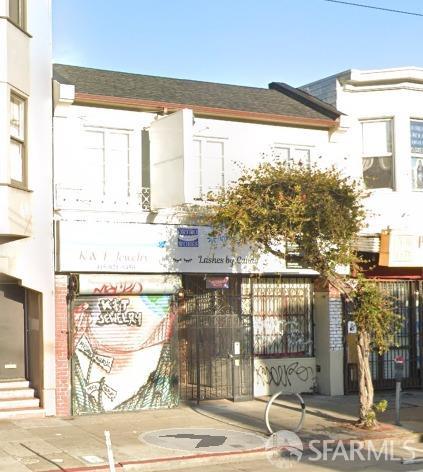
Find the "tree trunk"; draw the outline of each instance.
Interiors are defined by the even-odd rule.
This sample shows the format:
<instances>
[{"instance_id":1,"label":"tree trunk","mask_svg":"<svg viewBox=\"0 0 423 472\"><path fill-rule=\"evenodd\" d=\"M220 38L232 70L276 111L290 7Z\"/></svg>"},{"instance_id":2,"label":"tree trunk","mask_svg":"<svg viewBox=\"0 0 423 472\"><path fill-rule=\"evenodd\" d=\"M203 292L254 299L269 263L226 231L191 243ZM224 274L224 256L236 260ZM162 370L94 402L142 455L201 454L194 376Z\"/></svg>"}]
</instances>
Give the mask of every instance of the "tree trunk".
<instances>
[{"instance_id":1,"label":"tree trunk","mask_svg":"<svg viewBox=\"0 0 423 472\"><path fill-rule=\"evenodd\" d=\"M376 418L373 410L374 392L370 368L369 358L370 352L370 339L367 332L359 331L357 338L358 364L359 399L359 425L370 428L376 426Z\"/></svg>"}]
</instances>

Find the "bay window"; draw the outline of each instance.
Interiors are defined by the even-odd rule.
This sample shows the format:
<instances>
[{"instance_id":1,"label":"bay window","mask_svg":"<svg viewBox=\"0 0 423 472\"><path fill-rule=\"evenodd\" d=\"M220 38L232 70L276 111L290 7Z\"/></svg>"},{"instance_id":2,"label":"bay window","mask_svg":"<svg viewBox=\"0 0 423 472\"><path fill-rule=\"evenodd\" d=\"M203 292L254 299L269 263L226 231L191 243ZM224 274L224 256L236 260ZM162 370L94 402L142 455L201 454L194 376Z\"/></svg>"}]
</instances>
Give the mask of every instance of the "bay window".
<instances>
[{"instance_id":1,"label":"bay window","mask_svg":"<svg viewBox=\"0 0 423 472\"><path fill-rule=\"evenodd\" d=\"M25 28L25 0L9 0L9 18L13 23L21 28Z\"/></svg>"},{"instance_id":2,"label":"bay window","mask_svg":"<svg viewBox=\"0 0 423 472\"><path fill-rule=\"evenodd\" d=\"M9 150L10 178L11 182L17 184L22 185L26 185L26 148L25 144L26 136L26 100L13 93L10 95L10 143Z\"/></svg>"},{"instance_id":3,"label":"bay window","mask_svg":"<svg viewBox=\"0 0 423 472\"><path fill-rule=\"evenodd\" d=\"M393 188L393 154L392 131L392 119L385 119L381 120L361 121L363 181L367 189L388 188Z\"/></svg>"}]
</instances>

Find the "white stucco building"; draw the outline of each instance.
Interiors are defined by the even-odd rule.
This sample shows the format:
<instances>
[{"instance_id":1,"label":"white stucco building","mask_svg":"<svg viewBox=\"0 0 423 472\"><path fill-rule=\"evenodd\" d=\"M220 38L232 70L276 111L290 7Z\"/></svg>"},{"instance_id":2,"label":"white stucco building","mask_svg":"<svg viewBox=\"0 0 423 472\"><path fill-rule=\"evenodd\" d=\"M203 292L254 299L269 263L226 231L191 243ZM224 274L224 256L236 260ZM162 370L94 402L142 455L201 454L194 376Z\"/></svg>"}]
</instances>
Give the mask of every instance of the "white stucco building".
<instances>
[{"instance_id":1,"label":"white stucco building","mask_svg":"<svg viewBox=\"0 0 423 472\"><path fill-rule=\"evenodd\" d=\"M139 75L62 65L54 65L54 161L56 269L56 343L62 345L69 342L73 363L63 353L57 357L61 380L58 390L58 414L76 414L172 406L181 398L245 398L267 394L281 388L291 391L321 391L337 394L343 382L333 367L333 357L343 352L327 321L321 324L318 352L313 343L313 282L316 274L289 261L282 262L271 257L253 258L246 247L234 251L209 237L207 228L193 224L187 209L206 200L208 192L237 179L241 165L254 166L261 160L277 156L313 163L326 156L326 164L336 163L339 155L339 113L332 107L284 84L275 83L264 89ZM322 292L315 316L326 318L332 301L328 292ZM179 369L173 364L177 350L180 361ZM71 340L62 333L70 325ZM335 302L331 310L339 312L340 308ZM177 322L178 340L173 337ZM193 322L199 323L193 332Z\"/></svg>"},{"instance_id":2,"label":"white stucco building","mask_svg":"<svg viewBox=\"0 0 423 472\"><path fill-rule=\"evenodd\" d=\"M51 92L51 6L49 0L0 0L0 153L2 157L0 166L0 418L23 415L55 414L55 362L52 203L51 183L52 179Z\"/></svg>"},{"instance_id":3,"label":"white stucco building","mask_svg":"<svg viewBox=\"0 0 423 472\"><path fill-rule=\"evenodd\" d=\"M369 277L377 278L394 297L399 311L404 319L404 326L397 339L398 347L382 357L374 356L372 361L373 375L377 388L393 387L393 359L398 354L406 359L406 386L422 387L422 352L423 258L423 68L406 67L378 70L348 70L303 86L301 89L327 102L346 115L344 121L346 125L342 146L349 165L349 174L363 181L368 194L364 201L368 216L367 224L358 243L359 248L370 262ZM351 349L347 349L346 363L347 380L355 389L356 361L352 344ZM351 337L347 333L347 347Z\"/></svg>"}]
</instances>

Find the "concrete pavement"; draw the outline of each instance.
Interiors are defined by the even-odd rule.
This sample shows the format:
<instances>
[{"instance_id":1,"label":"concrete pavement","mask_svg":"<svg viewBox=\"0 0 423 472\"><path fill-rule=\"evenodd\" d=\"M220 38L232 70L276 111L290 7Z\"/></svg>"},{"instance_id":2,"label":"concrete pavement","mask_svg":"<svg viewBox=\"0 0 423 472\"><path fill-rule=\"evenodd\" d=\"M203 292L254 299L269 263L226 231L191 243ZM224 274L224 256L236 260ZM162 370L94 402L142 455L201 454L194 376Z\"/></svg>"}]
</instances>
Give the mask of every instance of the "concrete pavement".
<instances>
[{"instance_id":1,"label":"concrete pavement","mask_svg":"<svg viewBox=\"0 0 423 472\"><path fill-rule=\"evenodd\" d=\"M236 403L225 400L201 402L199 406L195 404L182 405L176 409L147 411L68 418L47 418L6 421L0 421L0 472L27 472L108 470L104 431L110 431L117 470L138 471L165 469L180 467L187 468L194 465L233 461L258 460L263 458L267 436L263 418L267 399L260 398L253 401ZM393 395L389 393L380 396L388 400L390 407L380 418L383 423L378 431L366 432L353 427L352 421L356 418L357 396L328 397L317 395L306 395L307 414L303 429L298 434L304 443L317 439L321 441L342 440L347 443L351 439L356 440L394 438L397 442L407 438L418 441L423 430L423 391L413 392L403 394L402 424L400 428L393 425L395 418ZM286 397L271 408L271 421L274 430L290 430L298 423L300 408L294 397ZM226 445L208 445L197 448L198 438L227 436ZM159 440L151 440L156 430ZM165 435L167 443L160 442ZM168 430L166 436L162 430ZM170 443L168 437L174 438Z\"/></svg>"}]
</instances>

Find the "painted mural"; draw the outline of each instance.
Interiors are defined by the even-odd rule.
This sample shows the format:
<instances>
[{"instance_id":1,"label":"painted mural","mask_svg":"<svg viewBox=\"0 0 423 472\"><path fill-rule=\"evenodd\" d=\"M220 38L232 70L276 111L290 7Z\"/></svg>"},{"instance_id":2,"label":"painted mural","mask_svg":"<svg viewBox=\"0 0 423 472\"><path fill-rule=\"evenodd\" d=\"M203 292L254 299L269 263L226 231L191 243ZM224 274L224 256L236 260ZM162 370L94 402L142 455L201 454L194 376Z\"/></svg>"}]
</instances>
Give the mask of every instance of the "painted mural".
<instances>
[{"instance_id":1,"label":"painted mural","mask_svg":"<svg viewBox=\"0 0 423 472\"><path fill-rule=\"evenodd\" d=\"M172 407L178 405L178 368L177 364L176 311L172 303L172 297L168 295L96 295L77 298L74 304L73 313L72 395L72 410L74 415L98 413L110 411L129 411L145 409Z\"/></svg>"}]
</instances>

